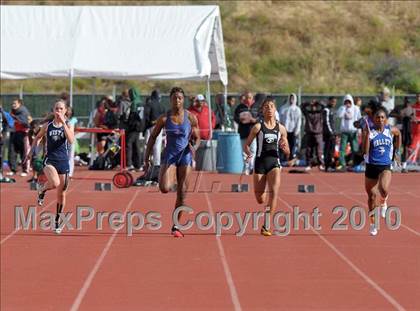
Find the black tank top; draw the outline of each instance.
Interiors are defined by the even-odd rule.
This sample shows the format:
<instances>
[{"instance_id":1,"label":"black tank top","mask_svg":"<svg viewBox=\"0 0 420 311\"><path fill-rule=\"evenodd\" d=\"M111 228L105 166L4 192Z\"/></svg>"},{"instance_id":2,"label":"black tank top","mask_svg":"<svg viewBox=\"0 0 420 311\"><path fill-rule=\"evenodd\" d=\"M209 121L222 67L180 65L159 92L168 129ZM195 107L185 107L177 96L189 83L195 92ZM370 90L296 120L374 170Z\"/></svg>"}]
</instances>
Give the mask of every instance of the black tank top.
<instances>
[{"instance_id":1,"label":"black tank top","mask_svg":"<svg viewBox=\"0 0 420 311\"><path fill-rule=\"evenodd\" d=\"M278 121L274 128L270 129L265 126L264 121L260 121L261 127L256 137L257 141L257 150L256 157L274 157L279 158L279 141L281 137L280 128Z\"/></svg>"}]
</instances>

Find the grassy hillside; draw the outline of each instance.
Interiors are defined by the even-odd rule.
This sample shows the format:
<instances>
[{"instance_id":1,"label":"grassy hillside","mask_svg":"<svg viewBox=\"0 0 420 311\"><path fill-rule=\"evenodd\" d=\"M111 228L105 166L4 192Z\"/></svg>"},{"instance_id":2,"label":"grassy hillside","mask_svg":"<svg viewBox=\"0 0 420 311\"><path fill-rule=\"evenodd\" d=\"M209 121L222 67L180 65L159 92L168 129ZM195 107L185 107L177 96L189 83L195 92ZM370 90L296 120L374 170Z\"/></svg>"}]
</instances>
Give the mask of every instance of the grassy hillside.
<instances>
[{"instance_id":1,"label":"grassy hillside","mask_svg":"<svg viewBox=\"0 0 420 311\"><path fill-rule=\"evenodd\" d=\"M413 93L420 90L420 1L390 2L307 2L244 1L240 2L216 1L209 2L201 1L133 1L129 2L117 1L91 1L90 4L148 4L219 4L221 8L225 45L229 74L230 91L238 92L246 89L269 92L289 92L302 86L304 92L324 93L333 92L375 93L381 85L395 86L398 93ZM44 91L59 91L68 88L68 82L64 80L33 80L24 82L24 89L31 92ZM156 85L166 92L173 82L154 82L117 81L119 89L126 85L138 85L142 91L149 91ZM16 92L21 82L1 81L1 92ZM90 91L92 83L89 79L76 79L75 86L76 91ZM98 81L97 88L106 92L110 92L115 81ZM179 83L190 91L202 91L205 86L195 83ZM54 4L54 1L33 1L34 4ZM67 4L85 4L88 2L66 1ZM220 86L215 82L213 90L221 90ZM3 0L3 5L11 2Z\"/></svg>"}]
</instances>

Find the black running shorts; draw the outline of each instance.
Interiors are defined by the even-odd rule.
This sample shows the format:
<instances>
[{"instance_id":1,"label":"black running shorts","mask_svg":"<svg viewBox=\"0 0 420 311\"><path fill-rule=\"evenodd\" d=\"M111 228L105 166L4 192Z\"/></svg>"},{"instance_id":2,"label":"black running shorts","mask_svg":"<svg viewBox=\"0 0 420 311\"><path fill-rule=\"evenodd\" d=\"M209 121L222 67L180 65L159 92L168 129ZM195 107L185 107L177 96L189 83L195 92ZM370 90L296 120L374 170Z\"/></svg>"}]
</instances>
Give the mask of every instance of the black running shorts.
<instances>
[{"instance_id":1,"label":"black running shorts","mask_svg":"<svg viewBox=\"0 0 420 311\"><path fill-rule=\"evenodd\" d=\"M266 157L257 157L255 161L254 170L255 174L263 174L265 175L269 173L272 169L277 168L281 168L281 164L279 158L277 157L268 156Z\"/></svg>"}]
</instances>

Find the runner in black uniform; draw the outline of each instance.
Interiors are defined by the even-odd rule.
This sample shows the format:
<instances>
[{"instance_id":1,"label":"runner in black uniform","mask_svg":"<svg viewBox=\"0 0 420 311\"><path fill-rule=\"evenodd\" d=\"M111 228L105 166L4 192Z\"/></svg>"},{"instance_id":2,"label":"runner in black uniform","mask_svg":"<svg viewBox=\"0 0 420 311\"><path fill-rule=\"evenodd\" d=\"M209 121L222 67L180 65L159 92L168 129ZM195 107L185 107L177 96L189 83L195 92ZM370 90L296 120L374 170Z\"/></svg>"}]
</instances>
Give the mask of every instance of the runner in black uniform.
<instances>
[{"instance_id":1,"label":"runner in black uniform","mask_svg":"<svg viewBox=\"0 0 420 311\"><path fill-rule=\"evenodd\" d=\"M47 191L57 188L57 214L55 220L55 227L54 229L56 233L61 233L62 229L59 225L59 215L62 211L65 204L65 198L68 185L69 161L69 144L73 143L74 139L74 134L72 128L67 125L67 120L65 115L67 111L67 104L62 100L57 100L54 105L54 119L44 125L38 133L33 142L31 151L28 157L31 159L33 152L37 147L40 140L45 136L47 141L47 152L44 161L44 166L43 171L46 176L48 181L39 187L38 194L38 205L43 205L44 198Z\"/></svg>"},{"instance_id":2,"label":"runner in black uniform","mask_svg":"<svg viewBox=\"0 0 420 311\"><path fill-rule=\"evenodd\" d=\"M267 97L262 104L263 119L253 127L245 145L245 151L248 160L252 159L252 155L249 146L256 137L257 145L257 150L255 162L254 177L254 192L258 203L266 205L265 211L270 217L277 205L277 199L280 183L280 171L281 169L279 147L288 159L290 152L287 137L287 132L284 126L277 122L275 118L276 106L273 98ZM265 217L265 222L261 229L261 234L265 236L271 236L271 232L269 229L268 217Z\"/></svg>"}]
</instances>

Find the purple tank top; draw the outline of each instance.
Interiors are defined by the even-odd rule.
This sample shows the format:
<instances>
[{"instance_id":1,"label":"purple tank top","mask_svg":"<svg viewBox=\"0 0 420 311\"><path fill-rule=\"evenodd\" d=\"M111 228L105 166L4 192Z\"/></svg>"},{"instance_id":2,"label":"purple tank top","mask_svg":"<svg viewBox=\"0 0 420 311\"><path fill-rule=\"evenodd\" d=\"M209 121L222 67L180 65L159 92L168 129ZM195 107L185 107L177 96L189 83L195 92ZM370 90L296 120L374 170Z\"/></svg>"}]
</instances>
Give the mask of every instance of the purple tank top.
<instances>
[{"instance_id":1,"label":"purple tank top","mask_svg":"<svg viewBox=\"0 0 420 311\"><path fill-rule=\"evenodd\" d=\"M188 145L191 132L191 124L188 118L188 112L184 109L184 119L182 124L178 125L173 123L171 119L171 112L167 112L167 117L165 125L166 136L167 141L166 148L166 153L177 154L183 151Z\"/></svg>"}]
</instances>

